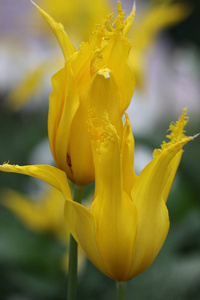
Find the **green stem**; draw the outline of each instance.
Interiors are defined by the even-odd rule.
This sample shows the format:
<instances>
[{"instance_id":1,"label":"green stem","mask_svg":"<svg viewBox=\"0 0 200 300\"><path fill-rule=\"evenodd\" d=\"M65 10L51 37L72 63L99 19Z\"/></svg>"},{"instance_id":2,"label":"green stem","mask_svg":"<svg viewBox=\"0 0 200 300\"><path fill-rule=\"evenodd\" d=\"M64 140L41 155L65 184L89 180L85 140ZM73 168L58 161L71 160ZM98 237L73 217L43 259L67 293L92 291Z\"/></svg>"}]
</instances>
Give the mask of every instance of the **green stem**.
<instances>
[{"instance_id":1,"label":"green stem","mask_svg":"<svg viewBox=\"0 0 200 300\"><path fill-rule=\"evenodd\" d=\"M126 282L118 282L116 283L117 291L117 300L125 300L126 288Z\"/></svg>"},{"instance_id":2,"label":"green stem","mask_svg":"<svg viewBox=\"0 0 200 300\"><path fill-rule=\"evenodd\" d=\"M74 236L70 235L69 254L68 276L68 285L67 296L67 300L76 300L77 288L77 248L77 243L73 237ZM75 186L74 202L81 203L82 196L83 192L83 187Z\"/></svg>"}]
</instances>

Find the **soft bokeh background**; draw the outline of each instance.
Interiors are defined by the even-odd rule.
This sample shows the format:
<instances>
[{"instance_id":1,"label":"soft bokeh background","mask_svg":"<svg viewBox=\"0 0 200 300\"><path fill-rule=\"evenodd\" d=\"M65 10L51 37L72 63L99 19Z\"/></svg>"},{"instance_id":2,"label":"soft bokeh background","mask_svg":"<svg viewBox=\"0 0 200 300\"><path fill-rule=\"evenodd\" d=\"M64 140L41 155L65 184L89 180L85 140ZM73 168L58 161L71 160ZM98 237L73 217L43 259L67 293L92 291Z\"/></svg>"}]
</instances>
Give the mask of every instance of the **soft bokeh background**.
<instances>
[{"instance_id":1,"label":"soft bokeh background","mask_svg":"<svg viewBox=\"0 0 200 300\"><path fill-rule=\"evenodd\" d=\"M48 97L51 91L50 78L62 63L61 51L56 40L48 26L30 2L25 0L0 0L0 162L9 161L14 164L53 163L47 138ZM199 1L181 1L188 4L191 11L187 18L178 24L164 30L159 35L154 44L145 51L144 62L145 67L143 89L136 88L132 103L128 111L130 115L135 141L135 162L137 174L152 158L153 149L159 146L165 137L167 129L171 121L176 121L181 114L184 107L188 107L189 122L186 129L188 136L200 132L200 20L199 16L200 6ZM171 223L169 235L161 251L152 266L142 274L128 283L127 292L127 299L153 300L168 299L195 300L200 298L200 137L186 146L180 166L168 200L168 205ZM36 232L27 228L9 209L0 204L0 299L4 300L59 300L66 299L66 289L67 275L63 261L63 256L66 252L66 245L52 232ZM48 8L50 13L59 21L67 20L65 25L69 35L76 45L88 37L88 29L94 21L97 11L103 16L104 10L111 11L114 1L105 1L107 6L101 11L100 7L87 12L82 1L67 1L69 6L69 11L65 13L67 17L60 16L56 9ZM78 299L115 299L115 283L97 270L88 260L87 260L79 275L78 282ZM6 201L3 190L10 189L19 192L36 201L49 188L37 180L21 175L0 173L0 201ZM40 76L39 85L33 88L31 83L25 94L30 101L20 109L8 107L7 103L15 88L23 78L27 77L39 67L39 71L34 76ZM137 8L136 21L141 12L147 8L150 2L142 0L136 2ZM94 183L85 189L84 198L91 198L94 188ZM132 1L122 0L122 6L128 14L132 6ZM38 4L47 9L48 1L37 0ZM47 70L44 77L43 69Z\"/></svg>"}]
</instances>

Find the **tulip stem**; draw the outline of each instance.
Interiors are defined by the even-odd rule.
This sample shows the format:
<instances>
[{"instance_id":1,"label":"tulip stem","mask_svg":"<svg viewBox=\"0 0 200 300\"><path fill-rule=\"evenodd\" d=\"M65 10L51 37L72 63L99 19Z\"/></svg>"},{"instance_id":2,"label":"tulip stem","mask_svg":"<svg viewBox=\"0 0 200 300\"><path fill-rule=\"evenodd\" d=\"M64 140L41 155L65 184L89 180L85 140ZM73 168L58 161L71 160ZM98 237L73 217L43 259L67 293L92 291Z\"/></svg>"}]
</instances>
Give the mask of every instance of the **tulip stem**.
<instances>
[{"instance_id":1,"label":"tulip stem","mask_svg":"<svg viewBox=\"0 0 200 300\"><path fill-rule=\"evenodd\" d=\"M70 300L74 300L76 299L77 289L77 250L78 248L77 243L73 237L74 236L70 235L69 254L68 273L68 282L67 299ZM83 187L75 186L74 201L78 203L81 203L83 191Z\"/></svg>"},{"instance_id":2,"label":"tulip stem","mask_svg":"<svg viewBox=\"0 0 200 300\"><path fill-rule=\"evenodd\" d=\"M117 300L125 300L126 286L126 282L118 282L116 283L117 291Z\"/></svg>"}]
</instances>

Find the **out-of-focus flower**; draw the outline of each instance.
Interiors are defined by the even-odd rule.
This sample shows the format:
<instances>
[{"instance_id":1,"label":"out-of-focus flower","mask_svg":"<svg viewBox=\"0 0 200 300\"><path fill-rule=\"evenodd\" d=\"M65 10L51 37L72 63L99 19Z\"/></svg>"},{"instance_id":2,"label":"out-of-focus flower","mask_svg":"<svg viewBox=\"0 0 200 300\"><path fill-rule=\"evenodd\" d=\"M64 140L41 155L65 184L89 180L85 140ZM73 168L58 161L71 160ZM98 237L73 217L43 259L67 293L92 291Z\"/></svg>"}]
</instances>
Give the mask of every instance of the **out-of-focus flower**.
<instances>
[{"instance_id":1,"label":"out-of-focus flower","mask_svg":"<svg viewBox=\"0 0 200 300\"><path fill-rule=\"evenodd\" d=\"M96 0L95 3L90 0L78 0L70 1L56 0L56 4L54 0L42 0L39 5L52 16L56 20L63 24L65 28L69 34L71 38L73 38L74 43L78 42L78 43L82 40L87 41L90 35L91 29L97 21L104 17L112 11L111 2L110 0ZM40 20L38 16L35 26L39 25L38 32L41 32L41 28L44 30L43 33L49 35L49 30L47 33L46 26L41 25L41 19Z\"/></svg>"},{"instance_id":2,"label":"out-of-focus flower","mask_svg":"<svg viewBox=\"0 0 200 300\"><path fill-rule=\"evenodd\" d=\"M8 208L16 215L32 230L40 232L44 232L51 233L58 236L66 239L69 234L63 222L64 222L63 212L64 208L64 198L62 194L57 190L52 188L43 195L38 199L34 201L26 196L20 193L10 190L6 190L3 195L4 200L2 203Z\"/></svg>"},{"instance_id":3,"label":"out-of-focus flower","mask_svg":"<svg viewBox=\"0 0 200 300\"><path fill-rule=\"evenodd\" d=\"M49 102L48 131L51 151L57 166L62 170L66 172L69 179L78 185L85 185L94 180L94 168L90 143L90 139L88 133L88 120L94 113L100 116L105 110L109 113L111 121L115 126L120 137L122 134L122 117L130 102L134 91L134 76L132 71L127 62L129 53L131 46L126 36L132 24L134 16L134 9L127 19L123 21L124 14L121 9L121 5L119 1L118 6L118 15L114 23L115 27L110 27L110 32L106 29L110 16L96 26L90 38L88 43L82 43L78 52L70 41L61 24L56 23L51 17L38 7L38 9L53 29L61 46L65 59L65 67L53 76L52 81L53 90Z\"/></svg>"},{"instance_id":4,"label":"out-of-focus flower","mask_svg":"<svg viewBox=\"0 0 200 300\"><path fill-rule=\"evenodd\" d=\"M23 224L31 230L37 232L45 233L49 233L53 235L59 239L66 247L66 251L62 261L64 270L68 270L68 253L69 239L70 233L64 222L64 208L65 200L61 192L54 188L50 188L39 198L34 200L20 193L15 191L9 190L4 191L3 196L3 200L1 203L16 215ZM83 251L79 248L79 260L78 262L80 269L83 267L84 261L84 257Z\"/></svg>"},{"instance_id":5,"label":"out-of-focus flower","mask_svg":"<svg viewBox=\"0 0 200 300\"><path fill-rule=\"evenodd\" d=\"M33 8L30 12L26 12L25 19L28 23L27 18L31 19L31 27L34 23L34 28L33 32L29 26L29 30L34 38L44 42L45 49L43 52L48 52L41 62L35 62L35 68L29 68L21 78L6 99L9 107L14 110L20 110L29 101L35 98L43 86L44 78L49 74L59 69L63 66L63 58L59 56L57 51L55 51L55 43L52 42L52 34L39 14L33 14ZM74 44L79 44L82 40L87 41L91 33L91 29L95 24L112 11L111 3L107 0L96 0L95 4L89 0L80 0L70 1L56 0L56 4L54 0L42 0L40 3L41 7L51 15L56 20L62 23L65 27L71 39L73 40ZM20 52L23 53L23 47Z\"/></svg>"},{"instance_id":6,"label":"out-of-focus flower","mask_svg":"<svg viewBox=\"0 0 200 300\"><path fill-rule=\"evenodd\" d=\"M179 3L175 3L175 4L171 1L153 1L141 14L136 15L134 25L129 35L132 45L133 46L131 50L129 58L129 62L132 66L134 70L136 78L136 84L139 89L144 87L145 59L145 52L153 46L160 32L164 29L168 27L178 23L186 18L190 14L191 10L186 5Z\"/></svg>"},{"instance_id":7,"label":"out-of-focus flower","mask_svg":"<svg viewBox=\"0 0 200 300\"><path fill-rule=\"evenodd\" d=\"M131 102L127 110L128 115L132 121L131 123L135 135L139 136L148 140L150 136L161 132L160 124L168 123L171 118L174 119L183 107L187 107L194 125L195 120L198 120L200 111L200 103L199 99L200 89L198 73L199 60L198 55L194 48L189 47L176 49L170 44L168 38L164 38L159 41L153 51L148 56L148 70L146 74L147 81L145 87L142 93L136 88L134 95L134 101Z\"/></svg>"},{"instance_id":8,"label":"out-of-focus flower","mask_svg":"<svg viewBox=\"0 0 200 300\"><path fill-rule=\"evenodd\" d=\"M142 171L139 176L135 175L133 167L134 161L134 141L129 120L127 115L121 142L115 127L110 122L108 114L104 112L103 121L100 125L94 126L95 119L91 119L89 125L95 169L95 176L96 180L94 200L89 210L82 205L73 201L65 172L50 166L41 165L19 167L6 164L0 166L0 171L20 173L36 177L49 183L61 191L66 199L65 206L65 220L70 231L94 265L106 275L118 281L126 281L143 272L154 260L161 248L167 236L169 225L169 218L166 203L183 151L182 147L194 137L184 136L184 128L187 122L185 109L177 124L171 124L169 129L171 133L166 136L171 140L167 143L163 142L161 149L154 150L154 158Z\"/></svg>"},{"instance_id":9,"label":"out-of-focus flower","mask_svg":"<svg viewBox=\"0 0 200 300\"><path fill-rule=\"evenodd\" d=\"M136 83L139 89L143 88L145 84L144 82L145 60L146 50L150 48L154 43L159 34L162 30L179 22L186 18L190 12L186 5L178 3L175 4L170 1L161 2L157 1L148 6L142 14L138 15L131 31L129 37L133 45L129 58L129 62L132 66L134 70L136 78ZM111 5L106 1L95 1L95 5L89 0L86 1L76 0L71 3L65 1L59 0L59 5L52 0L48 1L42 1L41 6L57 20L61 22L70 33L70 37L75 41L79 42L84 38L88 37L92 25L111 10ZM8 97L7 101L11 108L15 110L21 109L30 99L32 95L40 89L41 80L50 69L55 69L56 63L59 67L61 64L61 59L55 54L55 58L51 58L48 63L46 60L40 67L27 74L21 82ZM37 22L41 26L41 22Z\"/></svg>"}]
</instances>

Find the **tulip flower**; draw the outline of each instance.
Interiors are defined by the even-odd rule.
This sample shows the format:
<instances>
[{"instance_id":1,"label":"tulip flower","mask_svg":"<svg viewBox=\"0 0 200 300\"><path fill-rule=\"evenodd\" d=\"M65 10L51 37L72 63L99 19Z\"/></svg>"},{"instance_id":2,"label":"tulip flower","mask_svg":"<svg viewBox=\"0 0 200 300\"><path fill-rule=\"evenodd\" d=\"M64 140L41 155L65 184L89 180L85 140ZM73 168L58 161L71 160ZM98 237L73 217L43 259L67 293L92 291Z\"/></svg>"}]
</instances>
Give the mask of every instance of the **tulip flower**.
<instances>
[{"instance_id":1,"label":"tulip flower","mask_svg":"<svg viewBox=\"0 0 200 300\"><path fill-rule=\"evenodd\" d=\"M140 15L139 13L128 36L133 47L132 48L127 62L132 66L136 79L136 85L139 90L145 87L145 63L146 51L151 48L155 44L160 32L166 28L182 21L187 18L191 10L184 3L173 3L173 1L154 1L143 9ZM74 41L86 40L93 24L112 10L107 0L101 0L95 1L95 4L89 0L85 1L77 0L70 2L69 1L57 0L55 6L55 1L51 0L43 0L40 5L57 20L61 22L65 27ZM59 69L63 62L61 58L56 55L52 59L47 58L38 66L27 74L22 79L7 98L7 101L10 107L14 110L19 110L31 99L33 99L40 89L44 78L50 70ZM40 32L44 33L40 18L39 18L34 26L38 24ZM45 39L47 40L49 36L48 32L45 30Z\"/></svg>"},{"instance_id":2,"label":"tulip flower","mask_svg":"<svg viewBox=\"0 0 200 300\"><path fill-rule=\"evenodd\" d=\"M97 21L104 17L112 11L111 1L105 0L95 0L95 4L89 0L76 0L70 1L56 0L56 5L54 0L40 0L40 6L52 16L56 20L62 23L67 30L70 34L74 41L78 41L82 40L87 41L90 34L91 29ZM49 32L39 18L39 17L35 16L36 18L36 24L34 24L34 28L38 26L38 30L41 34L41 28L43 31L42 33L49 36Z\"/></svg>"},{"instance_id":3,"label":"tulip flower","mask_svg":"<svg viewBox=\"0 0 200 300\"><path fill-rule=\"evenodd\" d=\"M63 196L56 188L50 188L45 193L35 200L31 199L27 196L15 191L11 190L5 190L3 193L3 201L0 202L11 211L29 228L34 231L39 232L45 232L53 234L62 239L66 239L66 237L70 235L64 223L63 213L65 201Z\"/></svg>"},{"instance_id":4,"label":"tulip flower","mask_svg":"<svg viewBox=\"0 0 200 300\"><path fill-rule=\"evenodd\" d=\"M129 37L131 41L132 47L129 57L129 64L133 67L136 78L136 85L139 90L144 89L145 85L145 69L146 65L145 60L147 50L151 49L155 44L158 37L162 30L177 24L187 18L191 12L191 8L183 3L174 3L170 0L164 1L155 1L151 3L143 10L142 10L141 14L137 14L131 31Z\"/></svg>"},{"instance_id":5,"label":"tulip flower","mask_svg":"<svg viewBox=\"0 0 200 300\"><path fill-rule=\"evenodd\" d=\"M84 186L94 180L94 167L88 131L88 120L96 111L100 116L105 110L110 114L111 121L116 128L119 136L121 137L122 131L122 117L131 100L134 89L134 77L133 72L127 63L129 53L131 46L126 37L132 25L134 16L134 9L128 18L124 21L124 14L121 9L121 5L118 1L118 15L113 26L110 27L110 31L107 30L107 25L111 16L109 16L96 26L87 44L83 42L77 51L69 39L61 24L56 23L52 18L37 6L38 9L50 25L56 35L62 49L65 59L65 67L56 73L52 79L52 84L53 90L50 96L49 103L48 130L50 147L55 161L58 168L66 172L69 179L74 183L80 186Z\"/></svg>"},{"instance_id":6,"label":"tulip flower","mask_svg":"<svg viewBox=\"0 0 200 300\"><path fill-rule=\"evenodd\" d=\"M95 171L95 195L90 210L80 204L73 201L65 172L52 166L39 165L22 167L5 164L0 166L0 171L20 173L32 176L47 182L62 192L65 198L65 223L90 260L99 270L111 278L119 282L128 280L138 275L151 265L161 248L166 238L169 227L169 217L166 202L169 193L183 152L182 147L195 137L187 137L184 133L184 128L187 122L185 109L183 114L175 124L171 124L169 129L171 133L167 135L169 142L163 142L160 149L154 150L154 158L142 171L138 177L134 172L134 141L128 116L126 114L126 122L122 130L122 138L119 137L117 130L111 122L107 112L103 113L102 121L98 123L98 118L91 118L88 124L92 147ZM94 126L96 121L98 125Z\"/></svg>"}]
</instances>

